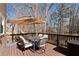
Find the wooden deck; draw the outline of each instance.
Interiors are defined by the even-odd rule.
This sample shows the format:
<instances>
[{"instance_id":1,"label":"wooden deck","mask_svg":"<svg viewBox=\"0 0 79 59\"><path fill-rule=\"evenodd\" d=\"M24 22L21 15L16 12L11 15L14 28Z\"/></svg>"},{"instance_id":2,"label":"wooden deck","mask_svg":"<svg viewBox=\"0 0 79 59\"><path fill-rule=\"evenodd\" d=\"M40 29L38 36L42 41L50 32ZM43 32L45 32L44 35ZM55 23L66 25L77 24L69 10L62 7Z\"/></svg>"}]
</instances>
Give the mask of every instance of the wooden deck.
<instances>
[{"instance_id":1,"label":"wooden deck","mask_svg":"<svg viewBox=\"0 0 79 59\"><path fill-rule=\"evenodd\" d=\"M0 47L4 47L1 49L0 50L1 50L1 54L0 55L5 56L65 56L65 55L55 50L56 46L48 43L47 44L45 51L46 52L40 53L34 52L36 53L33 52L29 49L25 50L23 55L23 52L16 47L16 44L15 44L12 46L5 46L3 43ZM5 42L7 39L11 39L11 37L10 36L8 36L1 38L0 40L3 39Z\"/></svg>"}]
</instances>

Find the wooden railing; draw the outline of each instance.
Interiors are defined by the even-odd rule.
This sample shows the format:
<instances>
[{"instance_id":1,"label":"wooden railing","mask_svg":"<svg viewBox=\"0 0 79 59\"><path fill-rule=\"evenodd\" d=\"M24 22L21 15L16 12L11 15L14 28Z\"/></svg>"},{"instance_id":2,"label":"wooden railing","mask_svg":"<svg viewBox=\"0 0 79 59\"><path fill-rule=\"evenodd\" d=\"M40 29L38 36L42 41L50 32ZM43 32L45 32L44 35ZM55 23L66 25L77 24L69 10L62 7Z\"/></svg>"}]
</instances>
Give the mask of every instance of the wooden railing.
<instances>
[{"instance_id":1,"label":"wooden railing","mask_svg":"<svg viewBox=\"0 0 79 59\"><path fill-rule=\"evenodd\" d=\"M65 34L58 34L46 33L40 33L43 34L47 34L48 36L48 42L56 45L62 47L67 48L67 42L73 40L79 40L79 35L75 35ZM23 33L21 34L13 34L13 36L23 35L32 34L37 34L35 33ZM39 32L38 34L40 34ZM10 35L12 35L11 33Z\"/></svg>"},{"instance_id":2,"label":"wooden railing","mask_svg":"<svg viewBox=\"0 0 79 59\"><path fill-rule=\"evenodd\" d=\"M48 34L48 42L56 45L62 47L67 48L67 42L71 41L72 40L79 40L79 35L70 35L58 34Z\"/></svg>"}]
</instances>

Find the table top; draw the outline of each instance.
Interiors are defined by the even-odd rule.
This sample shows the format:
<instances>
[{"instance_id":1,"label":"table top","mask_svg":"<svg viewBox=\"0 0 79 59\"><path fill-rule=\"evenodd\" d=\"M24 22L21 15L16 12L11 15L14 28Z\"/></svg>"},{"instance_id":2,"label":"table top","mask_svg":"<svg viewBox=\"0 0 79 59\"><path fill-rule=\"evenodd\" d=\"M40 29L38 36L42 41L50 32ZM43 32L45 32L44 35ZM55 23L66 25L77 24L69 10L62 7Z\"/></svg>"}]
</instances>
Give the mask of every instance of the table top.
<instances>
[{"instance_id":1,"label":"table top","mask_svg":"<svg viewBox=\"0 0 79 59\"><path fill-rule=\"evenodd\" d=\"M79 41L77 40L72 40L67 43L78 45L79 45Z\"/></svg>"},{"instance_id":2,"label":"table top","mask_svg":"<svg viewBox=\"0 0 79 59\"><path fill-rule=\"evenodd\" d=\"M29 40L33 41L37 41L41 38L37 36L30 36L26 38L30 39Z\"/></svg>"}]
</instances>

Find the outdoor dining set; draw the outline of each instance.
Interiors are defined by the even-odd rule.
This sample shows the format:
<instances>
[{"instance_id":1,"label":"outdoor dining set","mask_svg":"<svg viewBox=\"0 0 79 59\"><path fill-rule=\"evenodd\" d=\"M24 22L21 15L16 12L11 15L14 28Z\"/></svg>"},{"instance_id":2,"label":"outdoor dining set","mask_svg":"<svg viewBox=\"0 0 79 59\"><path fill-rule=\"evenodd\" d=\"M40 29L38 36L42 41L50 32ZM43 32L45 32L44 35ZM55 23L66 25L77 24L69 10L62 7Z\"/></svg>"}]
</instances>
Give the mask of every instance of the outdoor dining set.
<instances>
[{"instance_id":1,"label":"outdoor dining set","mask_svg":"<svg viewBox=\"0 0 79 59\"><path fill-rule=\"evenodd\" d=\"M45 51L46 46L47 44L48 36L45 34L40 34L32 36L31 34L27 34L27 35L22 36L24 35L19 35L19 41L17 43L17 47L22 49L24 52L26 49L30 49L35 52L36 50L40 50Z\"/></svg>"}]
</instances>

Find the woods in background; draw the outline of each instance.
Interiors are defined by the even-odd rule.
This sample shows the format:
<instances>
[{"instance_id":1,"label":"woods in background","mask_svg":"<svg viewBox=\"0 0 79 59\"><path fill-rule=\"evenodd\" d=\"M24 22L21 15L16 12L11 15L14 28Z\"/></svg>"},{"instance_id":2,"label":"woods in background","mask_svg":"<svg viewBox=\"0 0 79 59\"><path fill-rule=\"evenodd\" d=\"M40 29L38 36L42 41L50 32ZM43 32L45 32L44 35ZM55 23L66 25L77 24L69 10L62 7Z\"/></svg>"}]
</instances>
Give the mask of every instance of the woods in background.
<instances>
[{"instance_id":1,"label":"woods in background","mask_svg":"<svg viewBox=\"0 0 79 59\"><path fill-rule=\"evenodd\" d=\"M14 4L9 4L13 6L13 8L15 11L16 18L25 17L32 17L43 18L47 20L48 21L47 26L47 32L53 33L64 34L79 34L79 4L75 3L75 4L64 3L66 4L62 3L47 3L49 4L45 3L38 3L40 4L36 3L35 4L31 3L27 4L28 3L24 4L19 4L21 3L17 4L16 3Z\"/></svg>"}]
</instances>

